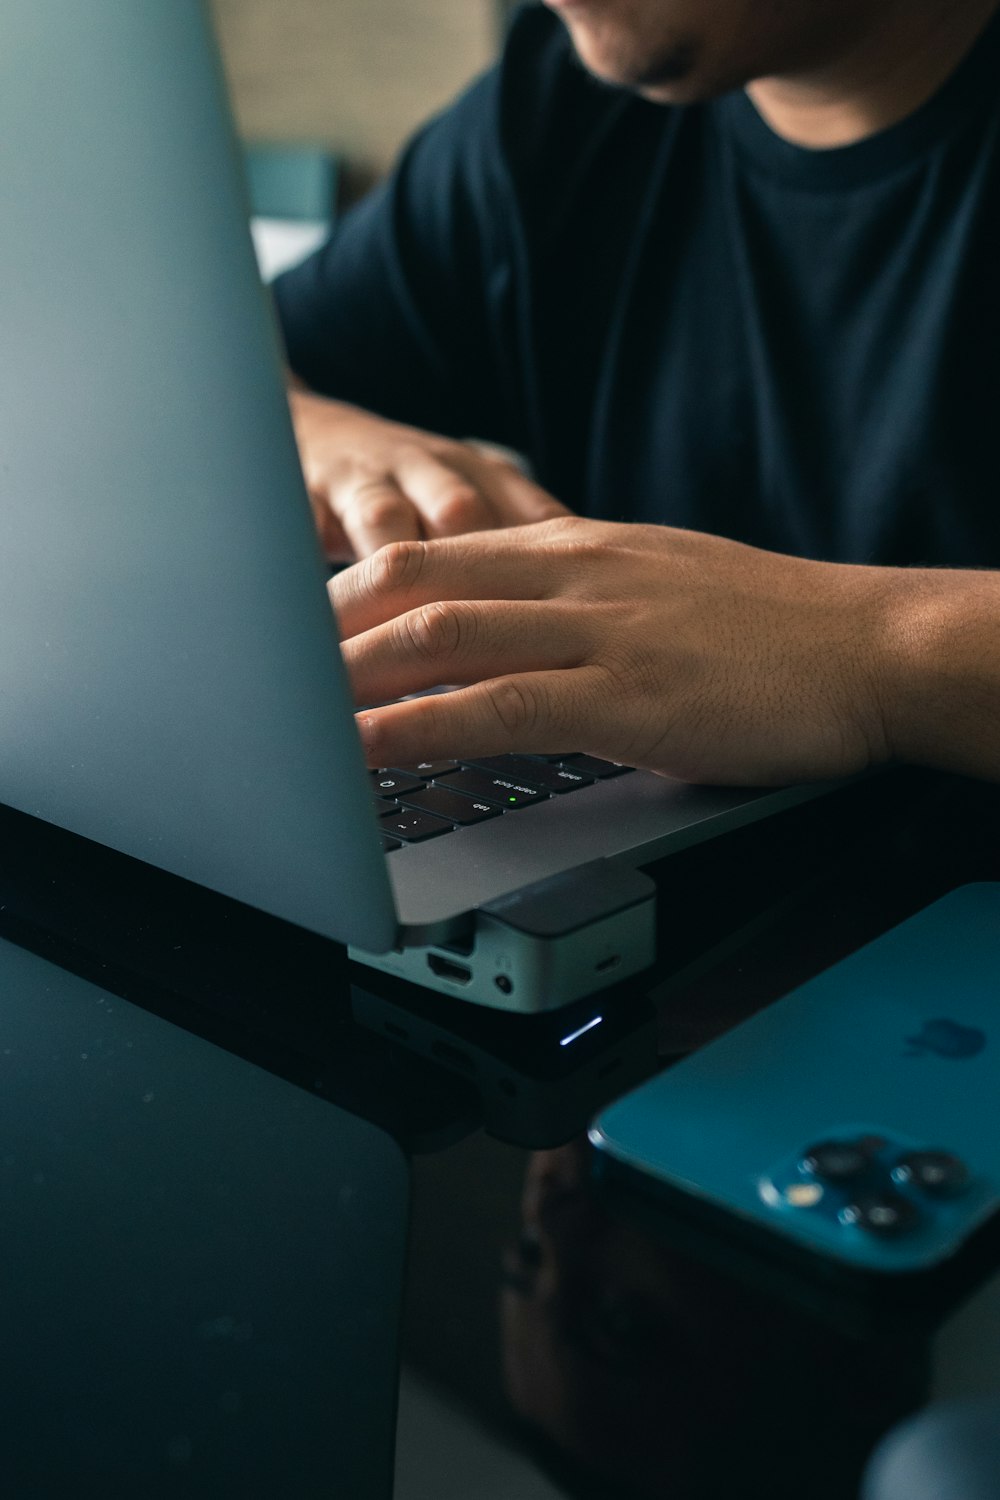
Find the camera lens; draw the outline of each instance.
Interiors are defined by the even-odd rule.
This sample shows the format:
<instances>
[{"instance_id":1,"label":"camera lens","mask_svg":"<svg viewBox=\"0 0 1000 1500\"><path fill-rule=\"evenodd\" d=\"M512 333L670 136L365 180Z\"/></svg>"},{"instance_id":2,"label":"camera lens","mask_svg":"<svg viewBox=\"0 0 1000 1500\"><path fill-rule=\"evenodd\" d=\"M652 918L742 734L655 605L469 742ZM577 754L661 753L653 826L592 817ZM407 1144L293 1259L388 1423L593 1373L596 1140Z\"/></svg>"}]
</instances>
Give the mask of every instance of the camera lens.
<instances>
[{"instance_id":1,"label":"camera lens","mask_svg":"<svg viewBox=\"0 0 1000 1500\"><path fill-rule=\"evenodd\" d=\"M840 1215L842 1222L854 1225L880 1237L891 1238L915 1229L921 1218L919 1208L901 1196L890 1193L862 1196L842 1210Z\"/></svg>"},{"instance_id":2,"label":"camera lens","mask_svg":"<svg viewBox=\"0 0 1000 1500\"><path fill-rule=\"evenodd\" d=\"M808 1148L802 1159L802 1167L813 1175L829 1183L849 1182L863 1174L870 1165L871 1155L864 1142L857 1141L829 1141L819 1143Z\"/></svg>"},{"instance_id":3,"label":"camera lens","mask_svg":"<svg viewBox=\"0 0 1000 1500\"><path fill-rule=\"evenodd\" d=\"M932 1197L948 1197L962 1192L968 1185L970 1178L969 1169L962 1159L951 1153L940 1150L923 1150L909 1153L900 1159L893 1171L893 1179L900 1183L915 1186Z\"/></svg>"}]
</instances>

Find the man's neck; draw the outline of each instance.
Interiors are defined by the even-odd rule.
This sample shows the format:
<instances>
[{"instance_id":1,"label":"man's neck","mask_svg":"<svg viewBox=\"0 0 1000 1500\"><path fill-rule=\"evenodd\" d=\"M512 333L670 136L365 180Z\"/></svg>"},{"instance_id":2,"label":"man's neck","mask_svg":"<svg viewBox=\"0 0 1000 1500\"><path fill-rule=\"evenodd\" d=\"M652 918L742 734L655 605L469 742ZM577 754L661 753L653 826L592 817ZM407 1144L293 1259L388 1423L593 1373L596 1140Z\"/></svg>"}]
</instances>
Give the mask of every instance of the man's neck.
<instances>
[{"instance_id":1,"label":"man's neck","mask_svg":"<svg viewBox=\"0 0 1000 1500\"><path fill-rule=\"evenodd\" d=\"M998 8L999 0L907 0L904 4L883 2L873 23L829 63L797 73L756 80L746 88L756 108L775 132L793 144L816 149L826 149L853 144L904 119L935 93L963 59Z\"/></svg>"}]
</instances>

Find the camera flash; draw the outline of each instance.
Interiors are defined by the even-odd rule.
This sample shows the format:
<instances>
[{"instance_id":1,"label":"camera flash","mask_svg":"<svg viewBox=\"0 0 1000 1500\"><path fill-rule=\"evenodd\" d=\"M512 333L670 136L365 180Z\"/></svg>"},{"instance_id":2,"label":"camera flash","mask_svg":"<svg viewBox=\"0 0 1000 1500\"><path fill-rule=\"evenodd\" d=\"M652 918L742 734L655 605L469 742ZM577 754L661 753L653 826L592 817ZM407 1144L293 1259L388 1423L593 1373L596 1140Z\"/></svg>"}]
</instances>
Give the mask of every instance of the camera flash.
<instances>
[{"instance_id":1,"label":"camera flash","mask_svg":"<svg viewBox=\"0 0 1000 1500\"><path fill-rule=\"evenodd\" d=\"M785 1192L786 1203L794 1207L813 1207L822 1199L824 1190L821 1184L804 1182L790 1185Z\"/></svg>"}]
</instances>

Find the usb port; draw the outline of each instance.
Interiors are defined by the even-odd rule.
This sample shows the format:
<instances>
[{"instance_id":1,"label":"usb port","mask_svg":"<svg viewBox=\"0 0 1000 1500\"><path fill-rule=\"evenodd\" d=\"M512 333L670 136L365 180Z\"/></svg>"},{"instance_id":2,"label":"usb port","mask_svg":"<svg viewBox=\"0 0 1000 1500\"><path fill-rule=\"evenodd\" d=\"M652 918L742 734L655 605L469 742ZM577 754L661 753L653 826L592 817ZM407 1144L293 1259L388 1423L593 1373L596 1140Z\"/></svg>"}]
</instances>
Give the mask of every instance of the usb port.
<instances>
[{"instance_id":1,"label":"usb port","mask_svg":"<svg viewBox=\"0 0 1000 1500\"><path fill-rule=\"evenodd\" d=\"M427 957L428 966L435 975L456 984L465 985L470 984L472 977L471 968L441 955L429 953Z\"/></svg>"}]
</instances>

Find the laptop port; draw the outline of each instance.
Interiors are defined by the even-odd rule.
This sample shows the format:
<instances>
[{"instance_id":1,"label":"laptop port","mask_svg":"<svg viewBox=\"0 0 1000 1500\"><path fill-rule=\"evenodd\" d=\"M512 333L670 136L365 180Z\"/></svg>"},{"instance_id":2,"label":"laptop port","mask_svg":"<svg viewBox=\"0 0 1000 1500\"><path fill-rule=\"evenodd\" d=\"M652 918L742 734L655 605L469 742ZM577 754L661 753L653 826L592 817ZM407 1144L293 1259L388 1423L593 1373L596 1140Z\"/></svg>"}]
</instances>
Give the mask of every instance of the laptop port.
<instances>
[{"instance_id":1,"label":"laptop port","mask_svg":"<svg viewBox=\"0 0 1000 1500\"><path fill-rule=\"evenodd\" d=\"M614 968L621 963L621 955L614 954L596 964L595 968L595 972L602 973Z\"/></svg>"},{"instance_id":2,"label":"laptop port","mask_svg":"<svg viewBox=\"0 0 1000 1500\"><path fill-rule=\"evenodd\" d=\"M472 981L472 968L438 954L428 953L427 958L428 966L436 976L457 984L466 985Z\"/></svg>"}]
</instances>

